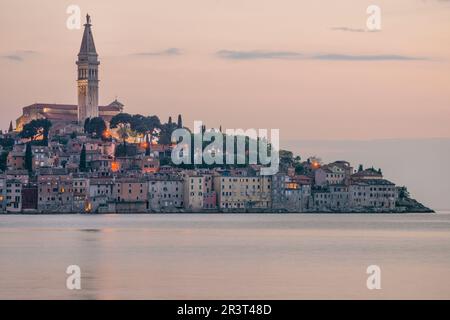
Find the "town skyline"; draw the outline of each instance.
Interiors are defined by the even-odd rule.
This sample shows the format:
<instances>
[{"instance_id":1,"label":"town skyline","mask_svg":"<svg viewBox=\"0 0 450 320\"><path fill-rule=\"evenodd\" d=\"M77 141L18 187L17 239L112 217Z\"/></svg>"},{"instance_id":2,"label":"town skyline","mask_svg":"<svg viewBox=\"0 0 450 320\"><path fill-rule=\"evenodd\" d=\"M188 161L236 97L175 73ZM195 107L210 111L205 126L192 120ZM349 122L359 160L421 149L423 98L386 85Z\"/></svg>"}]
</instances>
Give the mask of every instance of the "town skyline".
<instances>
[{"instance_id":1,"label":"town skyline","mask_svg":"<svg viewBox=\"0 0 450 320\"><path fill-rule=\"evenodd\" d=\"M94 41L90 16L86 14L86 21L77 62L78 105L35 104L25 107L15 129L11 123L6 133L0 133L0 213L40 213L44 214L85 213L297 213L305 212L360 213L431 213L435 211L413 199L406 186L401 186L385 178L381 168L358 166L357 171L349 161L341 160L326 163L316 157L303 159L292 151L279 149L279 130L269 134L252 130L246 131L212 130L200 122L196 122L193 130L186 129L180 113L176 122L170 117L166 123L153 115L130 114L123 111L123 105L116 100L108 106L98 106L99 61Z\"/></svg>"},{"instance_id":2,"label":"town skyline","mask_svg":"<svg viewBox=\"0 0 450 320\"><path fill-rule=\"evenodd\" d=\"M449 38L449 5L440 1L419 1L397 4L381 1L383 29L379 32L364 32L367 5L350 1L340 8L333 4L327 4L334 9L323 13L318 5L289 3L270 14L273 7L270 3L249 1L242 3L205 2L202 8L179 3L186 15L166 11L169 5L157 0L139 5L140 13L130 7L118 5L108 11L106 2L91 3L79 1L83 17L88 12L92 15L97 47L102 64L100 75L100 105L105 105L118 96L130 113L154 114L164 119L171 115L183 114L186 125L200 119L209 127L240 128L280 128L282 141L296 139L339 139L362 140L398 138L403 139L441 137L450 138L450 130L446 124L449 113L450 92L448 86L450 46L448 41L436 41ZM6 39L0 46L0 67L10 76L2 78L0 85L11 94L0 97L0 103L6 110L0 123L3 130L20 115L22 107L38 102L76 104L74 52L78 50L82 30L66 29L67 4L47 1L44 11L38 4L27 4L32 11L18 10L21 1L0 12L1 24L15 24L14 39L8 34L1 35ZM434 18L432 23L420 19L420 8ZM246 27L244 15L254 12L253 24ZM356 114L371 121L353 121ZM220 20L214 20L217 8L221 8ZM30 33L30 26L39 26ZM282 23L278 23L281 16L286 17ZM233 32L240 26L243 32ZM300 117L285 116L291 113ZM237 26L228 25L233 20ZM322 58L313 58L320 53Z\"/></svg>"}]
</instances>

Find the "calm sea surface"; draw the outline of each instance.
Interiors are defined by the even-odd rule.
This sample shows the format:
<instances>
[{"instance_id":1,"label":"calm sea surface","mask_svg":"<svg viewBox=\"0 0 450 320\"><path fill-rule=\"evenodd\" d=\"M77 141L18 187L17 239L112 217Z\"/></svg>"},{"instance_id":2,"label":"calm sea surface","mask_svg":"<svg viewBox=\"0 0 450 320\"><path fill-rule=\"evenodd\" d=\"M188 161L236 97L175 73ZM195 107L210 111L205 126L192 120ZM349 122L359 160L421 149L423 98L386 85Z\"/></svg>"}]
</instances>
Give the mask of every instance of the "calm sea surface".
<instances>
[{"instance_id":1,"label":"calm sea surface","mask_svg":"<svg viewBox=\"0 0 450 320\"><path fill-rule=\"evenodd\" d=\"M385 215L110 215L0 216L0 299L317 299L396 299L400 298L411 299L450 299L450 212L441 212L436 214ZM71 291L66 288L66 267L77 264L81 269L81 290ZM381 269L381 290L368 290L366 268L370 265L378 265Z\"/></svg>"}]
</instances>

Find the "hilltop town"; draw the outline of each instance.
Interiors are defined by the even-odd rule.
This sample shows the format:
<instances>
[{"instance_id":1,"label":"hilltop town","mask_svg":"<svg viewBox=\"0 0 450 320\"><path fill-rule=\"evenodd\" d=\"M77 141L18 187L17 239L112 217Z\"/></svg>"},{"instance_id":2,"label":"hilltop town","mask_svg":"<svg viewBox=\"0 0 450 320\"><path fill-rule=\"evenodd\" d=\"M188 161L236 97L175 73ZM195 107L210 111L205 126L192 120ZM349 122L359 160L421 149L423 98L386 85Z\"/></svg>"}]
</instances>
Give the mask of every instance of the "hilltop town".
<instances>
[{"instance_id":1,"label":"hilltop town","mask_svg":"<svg viewBox=\"0 0 450 320\"><path fill-rule=\"evenodd\" d=\"M77 61L77 84L78 104L59 104L37 103L24 107L22 115L17 119L15 126L11 123L8 130L0 134L0 213L117 213L248 212L271 213L308 212L433 212L411 198L406 188L398 186L384 178L381 169L359 167L356 171L348 161L337 161L326 164L314 157L303 160L291 152L283 150L279 152L280 160L278 173L271 175L262 174L263 165L250 163L246 158L243 164L229 165L184 164L174 165L171 156L175 143L172 139L172 134L175 130L184 128L181 114L175 123L170 117L164 124L156 115L132 115L124 112L124 104L116 100L105 106L98 106L99 62L91 28L91 18L87 16L81 45ZM201 129L202 134L207 131L204 125ZM215 131L222 133L222 128Z\"/></svg>"},{"instance_id":2,"label":"hilltop town","mask_svg":"<svg viewBox=\"0 0 450 320\"><path fill-rule=\"evenodd\" d=\"M84 127L74 123L63 128L46 120L30 121L20 132L11 128L0 136L0 213L182 213L186 212L211 213L221 212L226 213L252 212L269 213L314 212L429 212L432 211L411 199L405 187L399 187L383 177L381 169L359 167L356 171L346 160L323 164L317 157L304 160L288 151L280 151L280 171L272 176L260 175L261 165L174 165L171 161L171 152L174 145L170 140L171 131L182 126L181 114L176 124L170 120L162 125L157 117L132 116L121 112L107 124L100 117L87 120ZM144 132L152 132L152 138ZM126 121L131 121L127 126L123 126Z\"/></svg>"}]
</instances>

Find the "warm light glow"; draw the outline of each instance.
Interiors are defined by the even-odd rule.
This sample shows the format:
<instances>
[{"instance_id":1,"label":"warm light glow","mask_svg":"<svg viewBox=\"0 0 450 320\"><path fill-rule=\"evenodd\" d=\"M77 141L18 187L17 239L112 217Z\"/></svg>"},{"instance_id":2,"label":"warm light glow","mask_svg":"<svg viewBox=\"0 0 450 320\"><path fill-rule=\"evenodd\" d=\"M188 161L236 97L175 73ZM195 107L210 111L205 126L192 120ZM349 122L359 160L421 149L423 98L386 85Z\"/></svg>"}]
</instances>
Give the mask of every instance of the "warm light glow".
<instances>
[{"instance_id":1,"label":"warm light glow","mask_svg":"<svg viewBox=\"0 0 450 320\"><path fill-rule=\"evenodd\" d=\"M109 130L105 130L102 135L104 137L102 138L108 139L112 137L112 135L110 131Z\"/></svg>"},{"instance_id":2,"label":"warm light glow","mask_svg":"<svg viewBox=\"0 0 450 320\"><path fill-rule=\"evenodd\" d=\"M298 184L293 182L289 183L288 183L286 187L288 188L286 189L298 189Z\"/></svg>"},{"instance_id":3,"label":"warm light glow","mask_svg":"<svg viewBox=\"0 0 450 320\"><path fill-rule=\"evenodd\" d=\"M320 167L320 163L319 163L315 161L313 162L312 163L312 167L316 169Z\"/></svg>"},{"instance_id":4,"label":"warm light glow","mask_svg":"<svg viewBox=\"0 0 450 320\"><path fill-rule=\"evenodd\" d=\"M111 163L111 170L114 172L118 172L120 169L120 163L115 161Z\"/></svg>"},{"instance_id":5,"label":"warm light glow","mask_svg":"<svg viewBox=\"0 0 450 320\"><path fill-rule=\"evenodd\" d=\"M155 167L151 167L147 168L143 168L145 169L141 170L145 173L155 173L159 171L159 168Z\"/></svg>"},{"instance_id":6,"label":"warm light glow","mask_svg":"<svg viewBox=\"0 0 450 320\"><path fill-rule=\"evenodd\" d=\"M148 143L146 142L142 142L140 145L141 148L143 149L147 149L148 145Z\"/></svg>"}]
</instances>

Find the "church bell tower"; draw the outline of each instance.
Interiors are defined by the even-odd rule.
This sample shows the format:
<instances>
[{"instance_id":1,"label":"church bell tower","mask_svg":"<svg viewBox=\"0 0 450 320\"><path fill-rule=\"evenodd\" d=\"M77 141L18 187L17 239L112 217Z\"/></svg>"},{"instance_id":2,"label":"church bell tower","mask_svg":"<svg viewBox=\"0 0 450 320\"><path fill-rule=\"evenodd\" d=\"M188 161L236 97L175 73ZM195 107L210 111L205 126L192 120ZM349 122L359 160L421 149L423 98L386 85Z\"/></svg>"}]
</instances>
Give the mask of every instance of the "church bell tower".
<instances>
[{"instance_id":1,"label":"church bell tower","mask_svg":"<svg viewBox=\"0 0 450 320\"><path fill-rule=\"evenodd\" d=\"M99 117L98 98L99 83L98 76L98 67L100 63L98 60L98 55L95 46L91 29L91 20L89 14L86 17L86 24L84 24L84 31L80 51L78 55L78 59L76 63L78 67L78 76L77 80L78 88L78 121L82 126L87 118Z\"/></svg>"}]
</instances>

